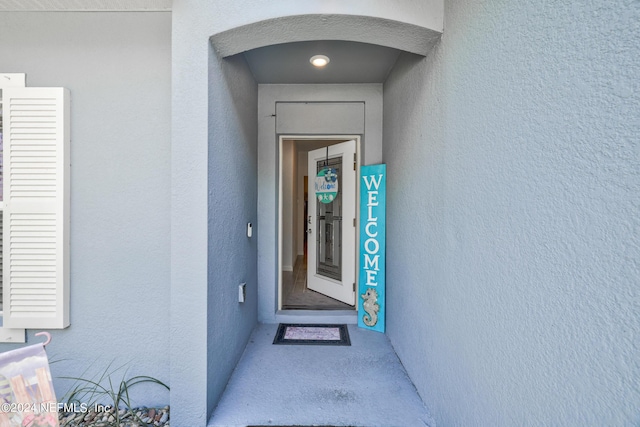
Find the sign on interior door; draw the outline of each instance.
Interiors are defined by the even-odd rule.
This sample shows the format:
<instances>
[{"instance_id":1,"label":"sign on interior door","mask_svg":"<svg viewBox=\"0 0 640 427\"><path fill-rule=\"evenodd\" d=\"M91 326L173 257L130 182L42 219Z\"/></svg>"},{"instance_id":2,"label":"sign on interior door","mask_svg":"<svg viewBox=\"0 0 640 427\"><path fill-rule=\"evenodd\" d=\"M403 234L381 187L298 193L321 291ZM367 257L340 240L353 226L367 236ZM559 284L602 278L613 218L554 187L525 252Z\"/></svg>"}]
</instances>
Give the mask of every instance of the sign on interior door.
<instances>
[{"instance_id":1,"label":"sign on interior door","mask_svg":"<svg viewBox=\"0 0 640 427\"><path fill-rule=\"evenodd\" d=\"M364 328L385 333L385 260L386 224L386 164L377 165L362 166L361 170L360 213L360 261L358 303L358 326Z\"/></svg>"}]
</instances>

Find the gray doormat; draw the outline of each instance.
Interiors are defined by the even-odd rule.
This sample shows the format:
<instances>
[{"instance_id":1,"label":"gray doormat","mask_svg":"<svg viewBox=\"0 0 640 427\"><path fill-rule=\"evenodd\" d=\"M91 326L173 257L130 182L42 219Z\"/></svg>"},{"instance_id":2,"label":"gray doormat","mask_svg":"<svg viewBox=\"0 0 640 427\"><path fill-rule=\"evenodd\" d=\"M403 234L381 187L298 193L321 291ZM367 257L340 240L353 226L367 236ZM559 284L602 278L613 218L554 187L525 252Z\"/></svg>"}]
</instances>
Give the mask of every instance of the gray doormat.
<instances>
[{"instance_id":1,"label":"gray doormat","mask_svg":"<svg viewBox=\"0 0 640 427\"><path fill-rule=\"evenodd\" d=\"M347 325L308 324L280 324L276 333L273 344L304 345L326 345L347 346L351 346Z\"/></svg>"}]
</instances>

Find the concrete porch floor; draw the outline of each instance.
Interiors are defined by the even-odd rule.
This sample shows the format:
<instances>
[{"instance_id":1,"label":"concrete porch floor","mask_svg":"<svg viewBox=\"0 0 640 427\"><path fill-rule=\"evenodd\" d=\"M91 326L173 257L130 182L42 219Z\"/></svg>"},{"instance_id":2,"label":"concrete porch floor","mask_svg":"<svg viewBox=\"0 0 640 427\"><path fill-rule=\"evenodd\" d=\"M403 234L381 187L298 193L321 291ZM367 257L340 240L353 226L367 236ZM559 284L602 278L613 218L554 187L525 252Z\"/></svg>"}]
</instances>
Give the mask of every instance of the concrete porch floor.
<instances>
[{"instance_id":1,"label":"concrete porch floor","mask_svg":"<svg viewBox=\"0 0 640 427\"><path fill-rule=\"evenodd\" d=\"M231 378L223 395L207 427L264 425L281 426L352 426L383 427L431 426L435 424L402 366L386 335L360 329L353 325L348 326L352 346L280 345L272 345L278 324L259 324L253 332L249 343Z\"/></svg>"}]
</instances>

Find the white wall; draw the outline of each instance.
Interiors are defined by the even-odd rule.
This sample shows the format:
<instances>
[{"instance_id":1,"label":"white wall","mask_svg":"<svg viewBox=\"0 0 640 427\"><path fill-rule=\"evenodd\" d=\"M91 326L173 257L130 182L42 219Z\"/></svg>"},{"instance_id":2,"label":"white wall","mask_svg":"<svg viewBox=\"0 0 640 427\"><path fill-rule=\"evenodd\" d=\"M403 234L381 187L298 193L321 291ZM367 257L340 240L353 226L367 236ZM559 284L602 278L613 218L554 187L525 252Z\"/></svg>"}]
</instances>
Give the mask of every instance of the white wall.
<instances>
[{"instance_id":1,"label":"white wall","mask_svg":"<svg viewBox=\"0 0 640 427\"><path fill-rule=\"evenodd\" d=\"M282 210L282 271L292 271L295 259L294 250L294 216L293 214L295 209L294 202L294 195L295 165L294 160L295 150L294 141L290 140L283 140L282 167L282 193L283 199Z\"/></svg>"},{"instance_id":2,"label":"white wall","mask_svg":"<svg viewBox=\"0 0 640 427\"><path fill-rule=\"evenodd\" d=\"M384 160L388 165L387 293L388 335L423 399L441 426L510 426L521 425L606 426L637 425L640 421L640 285L640 198L639 130L640 122L640 8L637 2L621 1L545 2L482 2L455 0L446 2L444 38L425 60L403 54L384 86Z\"/></svg>"},{"instance_id":3,"label":"white wall","mask_svg":"<svg viewBox=\"0 0 640 427\"><path fill-rule=\"evenodd\" d=\"M70 328L52 331L52 343L47 347L55 389L60 401L71 382L62 380L62 376L96 378L112 363L112 368L123 365L128 369L127 375L150 375L169 383L169 356L166 349L169 338L170 244L170 157L171 13L92 13L2 12L0 16L0 71L26 73L28 86L67 87L71 94L71 287ZM138 404L166 405L170 397L164 389L151 388L140 392ZM28 330L28 343L41 342L32 332ZM118 383L125 373L123 368L112 378ZM0 351L7 351L16 345L0 345Z\"/></svg>"}]
</instances>

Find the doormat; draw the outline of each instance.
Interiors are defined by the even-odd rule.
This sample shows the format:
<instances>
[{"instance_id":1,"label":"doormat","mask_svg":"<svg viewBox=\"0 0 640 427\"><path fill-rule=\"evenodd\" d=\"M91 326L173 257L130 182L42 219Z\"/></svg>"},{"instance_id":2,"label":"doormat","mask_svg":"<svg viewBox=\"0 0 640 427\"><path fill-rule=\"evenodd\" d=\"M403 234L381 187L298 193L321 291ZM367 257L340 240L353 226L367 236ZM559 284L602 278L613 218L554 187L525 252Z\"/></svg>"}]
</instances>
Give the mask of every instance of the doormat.
<instances>
[{"instance_id":1,"label":"doormat","mask_svg":"<svg viewBox=\"0 0 640 427\"><path fill-rule=\"evenodd\" d=\"M273 344L321 345L351 346L347 325L305 324L280 324L273 342Z\"/></svg>"}]
</instances>

